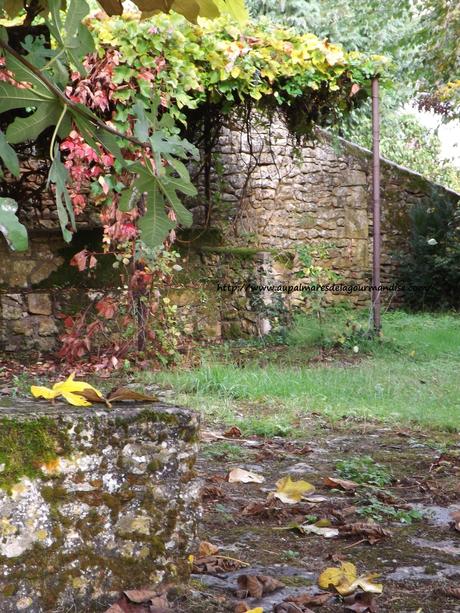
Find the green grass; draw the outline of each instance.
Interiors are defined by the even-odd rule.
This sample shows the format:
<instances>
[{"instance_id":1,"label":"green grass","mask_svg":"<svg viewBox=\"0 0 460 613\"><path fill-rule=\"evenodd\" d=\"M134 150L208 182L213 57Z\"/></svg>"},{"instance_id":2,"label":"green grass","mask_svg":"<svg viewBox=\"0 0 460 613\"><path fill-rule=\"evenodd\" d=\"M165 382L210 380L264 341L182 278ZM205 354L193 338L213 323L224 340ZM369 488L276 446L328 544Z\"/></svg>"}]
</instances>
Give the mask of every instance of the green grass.
<instances>
[{"instance_id":1,"label":"green grass","mask_svg":"<svg viewBox=\"0 0 460 613\"><path fill-rule=\"evenodd\" d=\"M204 451L202 452L205 457L216 460L236 461L246 459L248 455L248 450L234 443L223 441L221 442L217 442L205 446Z\"/></svg>"},{"instance_id":2,"label":"green grass","mask_svg":"<svg viewBox=\"0 0 460 613\"><path fill-rule=\"evenodd\" d=\"M366 339L360 330L345 342L342 351L330 362L309 363L308 359L318 351L317 342L329 341L343 331L348 314L331 313L318 338L318 323L307 316L296 320L287 337L288 344L279 355L274 348L261 346L259 352L250 351L251 359L235 364L227 345L204 353L201 366L192 370L180 370L143 375L143 379L173 386L182 395L181 399L225 423L233 423L238 416L249 432L256 429L274 429L289 430L296 415L313 411L320 412L333 419L345 417L378 418L395 422L414 422L458 432L460 424L460 317L456 315L411 314L396 312L383 315L384 339L380 341ZM366 313L358 317L358 324L366 326ZM248 417L244 410L245 403L253 405ZM358 354L354 353L349 346L358 346Z\"/></svg>"}]
</instances>

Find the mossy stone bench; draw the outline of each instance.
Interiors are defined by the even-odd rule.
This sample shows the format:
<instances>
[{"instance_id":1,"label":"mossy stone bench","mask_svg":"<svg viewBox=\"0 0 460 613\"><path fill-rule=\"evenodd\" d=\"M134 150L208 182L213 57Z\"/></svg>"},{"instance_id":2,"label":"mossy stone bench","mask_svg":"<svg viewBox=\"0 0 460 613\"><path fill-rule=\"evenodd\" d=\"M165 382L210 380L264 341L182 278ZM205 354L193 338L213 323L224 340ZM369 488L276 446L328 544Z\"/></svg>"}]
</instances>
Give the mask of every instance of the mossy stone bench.
<instances>
[{"instance_id":1,"label":"mossy stone bench","mask_svg":"<svg viewBox=\"0 0 460 613\"><path fill-rule=\"evenodd\" d=\"M195 414L185 409L158 404L117 406L112 409L70 407L65 405L11 400L8 406L0 406L0 612L5 613L24 611L28 613L72 611L104 611L121 590L151 586L165 579L185 580L189 574L188 556L195 533L198 511L198 487L193 475L199 423Z\"/></svg>"}]
</instances>

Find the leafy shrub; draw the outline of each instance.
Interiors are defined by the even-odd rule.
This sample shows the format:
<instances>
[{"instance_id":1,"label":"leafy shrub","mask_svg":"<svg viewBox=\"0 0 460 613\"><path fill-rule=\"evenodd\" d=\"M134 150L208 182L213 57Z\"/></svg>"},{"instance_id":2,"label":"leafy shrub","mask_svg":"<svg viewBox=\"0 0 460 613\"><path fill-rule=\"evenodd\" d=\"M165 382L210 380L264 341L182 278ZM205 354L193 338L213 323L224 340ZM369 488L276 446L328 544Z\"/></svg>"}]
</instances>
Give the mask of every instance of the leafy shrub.
<instances>
[{"instance_id":1,"label":"leafy shrub","mask_svg":"<svg viewBox=\"0 0 460 613\"><path fill-rule=\"evenodd\" d=\"M460 201L454 202L442 198L438 193L434 192L430 204L420 204L413 207L410 213L411 229L408 254L401 258L400 277L402 285L406 287L405 298L406 304L416 310L424 309L431 310L451 308L456 309L460 308Z\"/></svg>"}]
</instances>

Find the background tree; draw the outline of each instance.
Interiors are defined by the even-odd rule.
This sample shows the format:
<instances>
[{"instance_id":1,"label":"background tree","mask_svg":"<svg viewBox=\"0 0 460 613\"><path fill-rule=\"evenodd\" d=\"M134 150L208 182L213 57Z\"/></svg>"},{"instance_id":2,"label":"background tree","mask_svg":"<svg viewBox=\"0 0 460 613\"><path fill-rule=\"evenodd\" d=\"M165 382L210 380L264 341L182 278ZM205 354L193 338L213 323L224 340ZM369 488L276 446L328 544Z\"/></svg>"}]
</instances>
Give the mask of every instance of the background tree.
<instances>
[{"instance_id":1,"label":"background tree","mask_svg":"<svg viewBox=\"0 0 460 613\"><path fill-rule=\"evenodd\" d=\"M300 31L307 29L318 35L342 43L345 48L387 55L393 60L394 86L383 90L381 104L382 154L395 162L422 173L430 179L457 190L460 188L460 170L450 162L442 159L440 142L436 132L425 128L414 114L407 113L407 104L412 102L422 110L435 110L445 121L458 117L460 110L460 6L456 0L419 0L415 2L392 0L385 2L373 0L258 0L247 0L252 16L284 22ZM370 108L368 104L344 119L337 132L365 147L370 147Z\"/></svg>"}]
</instances>

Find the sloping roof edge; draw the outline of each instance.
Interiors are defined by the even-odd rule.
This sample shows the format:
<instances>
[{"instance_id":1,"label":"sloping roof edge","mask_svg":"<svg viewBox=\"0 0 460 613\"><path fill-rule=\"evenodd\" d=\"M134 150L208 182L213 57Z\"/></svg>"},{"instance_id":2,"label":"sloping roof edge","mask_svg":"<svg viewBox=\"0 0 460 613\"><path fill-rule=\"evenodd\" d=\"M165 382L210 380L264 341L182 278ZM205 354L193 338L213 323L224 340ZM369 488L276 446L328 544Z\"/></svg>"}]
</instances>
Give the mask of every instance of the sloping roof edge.
<instances>
[{"instance_id":1,"label":"sloping roof edge","mask_svg":"<svg viewBox=\"0 0 460 613\"><path fill-rule=\"evenodd\" d=\"M371 159L372 155L372 151L355 143L354 143L343 138L332 134L323 128L317 127L316 130L319 135L330 144L339 143L350 155L354 155L358 157L363 157ZM386 158L381 157L381 162L386 166L399 172L408 175L414 179L421 181L432 186L436 189L442 190L460 200L460 193L436 182L432 181L423 175L404 166L402 166Z\"/></svg>"}]
</instances>

